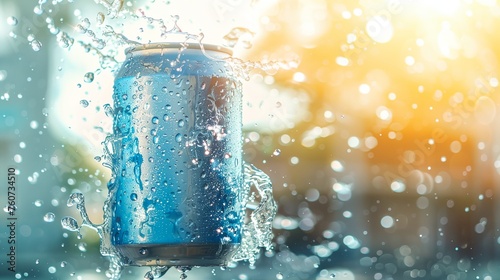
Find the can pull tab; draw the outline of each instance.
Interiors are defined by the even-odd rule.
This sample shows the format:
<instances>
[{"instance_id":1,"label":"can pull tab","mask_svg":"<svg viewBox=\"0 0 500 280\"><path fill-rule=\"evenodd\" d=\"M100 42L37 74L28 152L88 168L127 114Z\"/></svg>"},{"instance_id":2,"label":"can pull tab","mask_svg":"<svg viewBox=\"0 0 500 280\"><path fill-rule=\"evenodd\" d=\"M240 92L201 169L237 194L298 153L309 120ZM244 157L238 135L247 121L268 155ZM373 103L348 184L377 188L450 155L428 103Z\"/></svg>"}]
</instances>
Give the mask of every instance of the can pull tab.
<instances>
[{"instance_id":1,"label":"can pull tab","mask_svg":"<svg viewBox=\"0 0 500 280\"><path fill-rule=\"evenodd\" d=\"M247 209L252 210L250 214L250 218L243 226L243 235L240 248L233 256L232 261L248 260L252 266L261 247L267 250L271 249L273 235L272 230L272 224L277 211L277 206L272 194L272 184L269 176L259 169L250 164L244 164L244 179L245 193L250 193L252 185L257 190L257 194L253 192L245 200L245 205ZM260 203L255 201L257 195L260 197Z\"/></svg>"}]
</instances>

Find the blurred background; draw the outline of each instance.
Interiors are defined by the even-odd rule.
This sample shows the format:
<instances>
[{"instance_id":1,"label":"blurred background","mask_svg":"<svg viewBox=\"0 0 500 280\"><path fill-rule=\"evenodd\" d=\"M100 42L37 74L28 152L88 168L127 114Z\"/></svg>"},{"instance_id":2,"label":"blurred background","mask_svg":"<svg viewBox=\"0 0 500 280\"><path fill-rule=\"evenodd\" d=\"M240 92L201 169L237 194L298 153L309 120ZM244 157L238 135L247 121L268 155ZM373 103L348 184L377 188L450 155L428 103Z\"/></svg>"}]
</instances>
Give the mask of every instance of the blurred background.
<instances>
[{"instance_id":1,"label":"blurred background","mask_svg":"<svg viewBox=\"0 0 500 280\"><path fill-rule=\"evenodd\" d=\"M244 84L245 159L270 175L279 209L274 224L274 251L263 252L254 269L243 263L231 268L199 268L188 273L188 279L377 279L493 279L500 274L500 219L499 215L500 128L498 80L500 7L496 0L379 0L375 1L305 0L243 0L171 1L124 1L124 9L134 11L140 8L150 17L166 19L179 14L178 25L185 31L196 33L203 32L207 43L224 43L223 37L236 26L249 29L235 46L235 56L245 60L259 61L300 59L297 69L255 72ZM105 104L111 102L113 72L99 65L99 56L77 43L92 40L88 32L78 32L75 27L87 16L92 24L89 29L98 30L100 13L119 31L139 32L137 40L154 36L107 14L105 2L57 1L44 3L45 13L40 12L37 1L0 1L0 157L0 205L6 205L7 168L17 169L17 273L7 271L7 212L0 213L0 279L106 279L107 260L99 255L99 238L92 230L82 231L82 237L61 228L60 220L65 216L79 217L75 209L65 206L69 193L76 191L84 192L89 213L93 222L100 222L110 172L102 163L102 142L111 129L111 119L106 115ZM141 279L146 268L126 268L121 279ZM63 46L56 29L64 30L76 40L72 47ZM171 270L164 279L179 279L179 273ZM247 40L254 45L245 49Z\"/></svg>"}]
</instances>

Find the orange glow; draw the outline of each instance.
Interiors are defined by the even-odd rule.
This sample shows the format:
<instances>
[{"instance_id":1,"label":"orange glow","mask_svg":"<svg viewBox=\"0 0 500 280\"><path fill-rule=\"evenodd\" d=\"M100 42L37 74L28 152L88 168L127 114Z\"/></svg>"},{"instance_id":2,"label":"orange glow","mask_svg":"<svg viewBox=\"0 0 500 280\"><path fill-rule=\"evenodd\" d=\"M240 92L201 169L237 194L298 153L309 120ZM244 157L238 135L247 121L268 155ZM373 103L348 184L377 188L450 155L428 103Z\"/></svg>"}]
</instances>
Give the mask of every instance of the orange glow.
<instances>
[{"instance_id":1,"label":"orange glow","mask_svg":"<svg viewBox=\"0 0 500 280\"><path fill-rule=\"evenodd\" d=\"M499 135L495 132L500 120L497 113L500 100L498 94L498 40L494 34L500 20L500 9L494 1L411 1L401 0L379 1L309 1L279 1L265 16L271 24L282 28L268 31L250 55L256 57L277 52L285 41L288 49L301 56L301 64L294 73L279 73L275 76L276 84L296 83L310 94L309 117L298 122L292 127L300 127L305 132L291 131L286 134L302 140L298 142L304 149L329 151L321 156L336 170L343 170L344 174L355 169L348 166L363 166L372 172L364 175L371 184L360 187L365 191L376 189L391 192L406 191L422 191L453 192L454 188L475 185L477 168L493 171L484 180L490 182L500 173L498 159L500 155ZM307 13L321 6L321 12L315 19ZM479 188L486 189L492 186L483 184ZM421 179L411 179L418 173ZM478 145L485 146L481 151Z\"/></svg>"}]
</instances>

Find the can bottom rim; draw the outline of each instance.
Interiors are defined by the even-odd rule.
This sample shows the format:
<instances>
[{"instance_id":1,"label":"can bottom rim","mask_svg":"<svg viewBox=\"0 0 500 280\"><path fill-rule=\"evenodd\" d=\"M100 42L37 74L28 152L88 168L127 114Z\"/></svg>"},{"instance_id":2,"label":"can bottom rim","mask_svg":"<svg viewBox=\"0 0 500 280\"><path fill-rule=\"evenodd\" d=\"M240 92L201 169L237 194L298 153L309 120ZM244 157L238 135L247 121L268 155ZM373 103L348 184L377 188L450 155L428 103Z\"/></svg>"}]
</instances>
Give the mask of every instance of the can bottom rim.
<instances>
[{"instance_id":1,"label":"can bottom rim","mask_svg":"<svg viewBox=\"0 0 500 280\"><path fill-rule=\"evenodd\" d=\"M115 245L115 248L119 251L123 258L122 259L123 264L127 266L226 266L230 257L235 251L240 244L178 244L174 245L156 244L129 244L127 245Z\"/></svg>"}]
</instances>

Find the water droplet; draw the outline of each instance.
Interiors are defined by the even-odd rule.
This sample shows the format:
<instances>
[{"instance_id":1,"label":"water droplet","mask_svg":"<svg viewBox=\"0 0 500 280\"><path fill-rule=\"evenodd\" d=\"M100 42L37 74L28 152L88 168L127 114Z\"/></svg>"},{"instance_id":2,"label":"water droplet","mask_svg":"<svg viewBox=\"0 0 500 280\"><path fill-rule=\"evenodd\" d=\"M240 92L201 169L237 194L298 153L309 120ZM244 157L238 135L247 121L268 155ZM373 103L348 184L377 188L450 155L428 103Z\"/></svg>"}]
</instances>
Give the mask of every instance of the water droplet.
<instances>
[{"instance_id":1,"label":"water droplet","mask_svg":"<svg viewBox=\"0 0 500 280\"><path fill-rule=\"evenodd\" d=\"M142 255L146 255L148 253L148 249L146 248L141 248L139 251L140 254Z\"/></svg>"},{"instance_id":2,"label":"water droplet","mask_svg":"<svg viewBox=\"0 0 500 280\"><path fill-rule=\"evenodd\" d=\"M276 279L282 280L283 278L283 274L281 273L277 273L276 275Z\"/></svg>"},{"instance_id":3,"label":"water droplet","mask_svg":"<svg viewBox=\"0 0 500 280\"><path fill-rule=\"evenodd\" d=\"M165 121L168 121L169 119L169 117L166 113L163 117L164 122Z\"/></svg>"},{"instance_id":4,"label":"water droplet","mask_svg":"<svg viewBox=\"0 0 500 280\"><path fill-rule=\"evenodd\" d=\"M100 39L93 39L92 42L93 46L98 49L101 50L106 46L106 42L104 40Z\"/></svg>"},{"instance_id":5,"label":"water droplet","mask_svg":"<svg viewBox=\"0 0 500 280\"><path fill-rule=\"evenodd\" d=\"M40 200L36 200L34 203L35 206L37 207L41 207L43 203L44 202Z\"/></svg>"},{"instance_id":6,"label":"water droplet","mask_svg":"<svg viewBox=\"0 0 500 280\"><path fill-rule=\"evenodd\" d=\"M45 214L43 218L45 222L53 222L55 218L55 214L51 212L49 212Z\"/></svg>"},{"instance_id":7,"label":"water droplet","mask_svg":"<svg viewBox=\"0 0 500 280\"><path fill-rule=\"evenodd\" d=\"M88 107L89 103L87 100L82 99L80 102L80 105L84 108Z\"/></svg>"},{"instance_id":8,"label":"water droplet","mask_svg":"<svg viewBox=\"0 0 500 280\"><path fill-rule=\"evenodd\" d=\"M86 252L87 251L86 248L87 244L84 242L80 242L78 245L78 249L82 252Z\"/></svg>"},{"instance_id":9,"label":"water droplet","mask_svg":"<svg viewBox=\"0 0 500 280\"><path fill-rule=\"evenodd\" d=\"M30 122L30 126L33 130L34 129L38 128L38 122L34 120Z\"/></svg>"},{"instance_id":10,"label":"water droplet","mask_svg":"<svg viewBox=\"0 0 500 280\"><path fill-rule=\"evenodd\" d=\"M236 212L232 211L230 212L226 215L226 219L231 223L236 223L238 220L238 216Z\"/></svg>"},{"instance_id":11,"label":"water droplet","mask_svg":"<svg viewBox=\"0 0 500 280\"><path fill-rule=\"evenodd\" d=\"M34 7L33 12L38 15L41 15L43 12L43 8L42 10L41 6L38 5Z\"/></svg>"},{"instance_id":12,"label":"water droplet","mask_svg":"<svg viewBox=\"0 0 500 280\"><path fill-rule=\"evenodd\" d=\"M179 142L179 144L182 140L182 136L179 132L178 134L176 134L175 138L176 142Z\"/></svg>"},{"instance_id":13,"label":"water droplet","mask_svg":"<svg viewBox=\"0 0 500 280\"><path fill-rule=\"evenodd\" d=\"M60 264L61 267L65 267L67 264L67 262L66 261L62 261Z\"/></svg>"},{"instance_id":14,"label":"water droplet","mask_svg":"<svg viewBox=\"0 0 500 280\"><path fill-rule=\"evenodd\" d=\"M57 271L55 267L54 266L50 266L48 269L49 273L53 274L54 273Z\"/></svg>"},{"instance_id":15,"label":"water droplet","mask_svg":"<svg viewBox=\"0 0 500 280\"><path fill-rule=\"evenodd\" d=\"M183 127L185 125L185 121L183 120L179 120L178 122L178 126L181 127Z\"/></svg>"},{"instance_id":16,"label":"water droplet","mask_svg":"<svg viewBox=\"0 0 500 280\"><path fill-rule=\"evenodd\" d=\"M88 29L89 28L91 24L89 19L88 18L84 18L83 20L82 18L81 25L86 29Z\"/></svg>"},{"instance_id":17,"label":"water droplet","mask_svg":"<svg viewBox=\"0 0 500 280\"><path fill-rule=\"evenodd\" d=\"M79 227L77 221L73 218L69 216L65 216L61 221L61 224L64 229L71 231L78 231Z\"/></svg>"},{"instance_id":18,"label":"water droplet","mask_svg":"<svg viewBox=\"0 0 500 280\"><path fill-rule=\"evenodd\" d=\"M13 26L17 25L18 23L18 19L16 17L12 16L11 16L7 18L7 24Z\"/></svg>"},{"instance_id":19,"label":"water droplet","mask_svg":"<svg viewBox=\"0 0 500 280\"><path fill-rule=\"evenodd\" d=\"M191 270L191 267L182 266L180 267L176 267L179 272L181 272L180 278L178 279L182 280L187 278L187 276L186 272Z\"/></svg>"},{"instance_id":20,"label":"water droplet","mask_svg":"<svg viewBox=\"0 0 500 280\"><path fill-rule=\"evenodd\" d=\"M143 279L146 280L154 280L154 276L153 276L151 271L147 271L149 272L145 272L147 273L145 274Z\"/></svg>"},{"instance_id":21,"label":"water droplet","mask_svg":"<svg viewBox=\"0 0 500 280\"><path fill-rule=\"evenodd\" d=\"M0 70L0 81L2 81L6 79L7 75L7 71L4 70Z\"/></svg>"},{"instance_id":22,"label":"water droplet","mask_svg":"<svg viewBox=\"0 0 500 280\"><path fill-rule=\"evenodd\" d=\"M82 193L76 192L70 195L67 202L67 206L70 207L76 204L80 204L84 202L84 197Z\"/></svg>"},{"instance_id":23,"label":"water droplet","mask_svg":"<svg viewBox=\"0 0 500 280\"><path fill-rule=\"evenodd\" d=\"M273 153L274 156L276 156L280 155L281 151L280 149L275 149Z\"/></svg>"},{"instance_id":24,"label":"water droplet","mask_svg":"<svg viewBox=\"0 0 500 280\"><path fill-rule=\"evenodd\" d=\"M159 121L158 117L153 117L152 120L153 125L154 124L158 124L159 122Z\"/></svg>"},{"instance_id":25,"label":"water droplet","mask_svg":"<svg viewBox=\"0 0 500 280\"><path fill-rule=\"evenodd\" d=\"M69 36L66 32L60 32L58 33L57 34L56 39L58 43L58 45L62 48L67 48L71 47L74 43L74 39L70 37Z\"/></svg>"},{"instance_id":26,"label":"water droplet","mask_svg":"<svg viewBox=\"0 0 500 280\"><path fill-rule=\"evenodd\" d=\"M136 193L132 193L130 196L130 198L132 201L136 201L138 199L138 195Z\"/></svg>"},{"instance_id":27,"label":"water droplet","mask_svg":"<svg viewBox=\"0 0 500 280\"><path fill-rule=\"evenodd\" d=\"M96 17L96 21L98 25L102 25L103 24L105 19L105 15L103 13L99 12L98 12Z\"/></svg>"},{"instance_id":28,"label":"water droplet","mask_svg":"<svg viewBox=\"0 0 500 280\"><path fill-rule=\"evenodd\" d=\"M32 49L37 52L41 50L42 46L41 42L35 39L30 42L30 44Z\"/></svg>"},{"instance_id":29,"label":"water droplet","mask_svg":"<svg viewBox=\"0 0 500 280\"><path fill-rule=\"evenodd\" d=\"M93 82L94 78L94 73L92 72L87 72L84 76L84 82L89 83Z\"/></svg>"}]
</instances>

